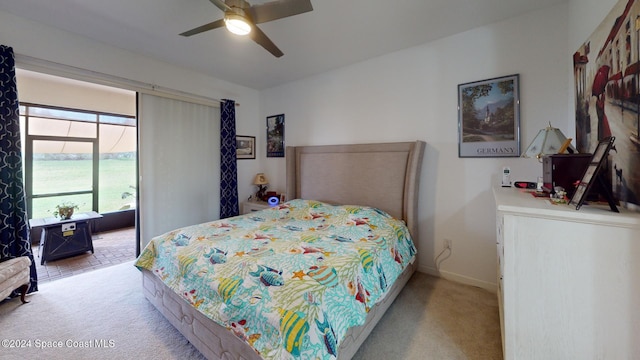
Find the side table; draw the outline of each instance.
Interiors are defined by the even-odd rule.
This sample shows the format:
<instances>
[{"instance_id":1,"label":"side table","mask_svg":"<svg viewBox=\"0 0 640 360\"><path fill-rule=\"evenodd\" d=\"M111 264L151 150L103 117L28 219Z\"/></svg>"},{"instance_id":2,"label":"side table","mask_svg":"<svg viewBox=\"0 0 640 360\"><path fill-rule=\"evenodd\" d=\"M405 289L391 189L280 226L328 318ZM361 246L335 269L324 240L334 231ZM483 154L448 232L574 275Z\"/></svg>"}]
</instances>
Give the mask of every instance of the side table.
<instances>
[{"instance_id":1,"label":"side table","mask_svg":"<svg viewBox=\"0 0 640 360\"><path fill-rule=\"evenodd\" d=\"M90 220L101 218L103 217L96 212L92 211L90 212L74 214L71 219L63 220L53 217L29 220L29 225L32 229L37 228L42 228L39 253L41 260L41 266L46 261L54 260L84 253L88 251L94 252L90 224Z\"/></svg>"},{"instance_id":2,"label":"side table","mask_svg":"<svg viewBox=\"0 0 640 360\"><path fill-rule=\"evenodd\" d=\"M252 212L270 208L269 204L267 202L261 201L249 200L242 203L241 215L242 214L247 214Z\"/></svg>"}]
</instances>

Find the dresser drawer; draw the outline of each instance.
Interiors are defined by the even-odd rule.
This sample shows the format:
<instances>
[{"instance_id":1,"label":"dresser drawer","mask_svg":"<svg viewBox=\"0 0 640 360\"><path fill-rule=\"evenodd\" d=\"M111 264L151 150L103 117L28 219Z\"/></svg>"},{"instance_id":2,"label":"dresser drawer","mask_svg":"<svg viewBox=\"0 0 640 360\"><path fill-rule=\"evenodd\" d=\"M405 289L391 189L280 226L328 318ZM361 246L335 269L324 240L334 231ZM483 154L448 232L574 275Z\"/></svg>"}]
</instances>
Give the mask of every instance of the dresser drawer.
<instances>
[{"instance_id":1,"label":"dresser drawer","mask_svg":"<svg viewBox=\"0 0 640 360\"><path fill-rule=\"evenodd\" d=\"M502 279L504 272L504 232L503 234L504 226L504 217L498 214L496 224L496 248L497 252L498 272L498 278Z\"/></svg>"}]
</instances>

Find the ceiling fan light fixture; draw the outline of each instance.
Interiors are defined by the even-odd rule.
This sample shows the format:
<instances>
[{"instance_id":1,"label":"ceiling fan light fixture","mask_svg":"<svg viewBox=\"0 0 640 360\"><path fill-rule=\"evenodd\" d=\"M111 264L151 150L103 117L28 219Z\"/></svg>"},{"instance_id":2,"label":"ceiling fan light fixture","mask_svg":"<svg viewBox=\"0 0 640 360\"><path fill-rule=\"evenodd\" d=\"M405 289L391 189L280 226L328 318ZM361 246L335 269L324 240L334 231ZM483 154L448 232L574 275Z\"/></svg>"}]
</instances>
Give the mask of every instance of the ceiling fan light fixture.
<instances>
[{"instance_id":1,"label":"ceiling fan light fixture","mask_svg":"<svg viewBox=\"0 0 640 360\"><path fill-rule=\"evenodd\" d=\"M251 31L251 26L242 15L235 13L229 13L225 14L224 22L227 29L234 34L243 36L249 34Z\"/></svg>"}]
</instances>

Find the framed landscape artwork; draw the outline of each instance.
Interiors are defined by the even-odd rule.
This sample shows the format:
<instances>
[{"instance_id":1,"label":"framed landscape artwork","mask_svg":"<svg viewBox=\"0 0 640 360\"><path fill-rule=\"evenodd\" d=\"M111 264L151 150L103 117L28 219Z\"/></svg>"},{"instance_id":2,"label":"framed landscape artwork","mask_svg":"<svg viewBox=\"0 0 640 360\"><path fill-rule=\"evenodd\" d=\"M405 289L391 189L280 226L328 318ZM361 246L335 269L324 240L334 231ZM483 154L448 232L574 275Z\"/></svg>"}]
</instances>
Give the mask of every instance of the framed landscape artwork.
<instances>
[{"instance_id":1,"label":"framed landscape artwork","mask_svg":"<svg viewBox=\"0 0 640 360\"><path fill-rule=\"evenodd\" d=\"M236 159L255 159L255 136L248 136L236 135Z\"/></svg>"},{"instance_id":2,"label":"framed landscape artwork","mask_svg":"<svg viewBox=\"0 0 640 360\"><path fill-rule=\"evenodd\" d=\"M267 127L266 131L267 137L267 157L284 157L285 147L284 148L285 124L285 118L284 114L280 114L267 117Z\"/></svg>"},{"instance_id":3,"label":"framed landscape artwork","mask_svg":"<svg viewBox=\"0 0 640 360\"><path fill-rule=\"evenodd\" d=\"M520 157L520 128L519 105L519 74L457 85L458 87L458 103L459 157Z\"/></svg>"}]
</instances>

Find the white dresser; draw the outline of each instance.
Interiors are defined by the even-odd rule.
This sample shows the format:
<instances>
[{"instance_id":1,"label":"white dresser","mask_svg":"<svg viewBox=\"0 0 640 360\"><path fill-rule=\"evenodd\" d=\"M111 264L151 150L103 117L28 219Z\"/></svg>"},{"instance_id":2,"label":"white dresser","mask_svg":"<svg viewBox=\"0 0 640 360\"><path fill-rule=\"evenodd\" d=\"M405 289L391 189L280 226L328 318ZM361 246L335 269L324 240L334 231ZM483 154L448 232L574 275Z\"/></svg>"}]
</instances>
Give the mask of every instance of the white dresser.
<instances>
[{"instance_id":1,"label":"white dresser","mask_svg":"<svg viewBox=\"0 0 640 360\"><path fill-rule=\"evenodd\" d=\"M512 188L493 188L497 213L498 286L504 358L509 359L640 359L640 214L620 209L621 213L611 212L608 206L583 206L577 212L573 206L551 204L548 199L533 197L528 191Z\"/></svg>"}]
</instances>

